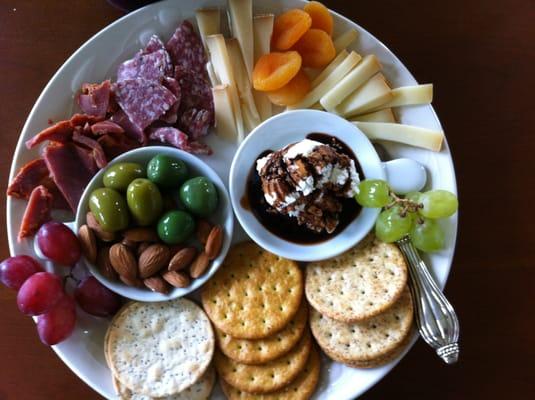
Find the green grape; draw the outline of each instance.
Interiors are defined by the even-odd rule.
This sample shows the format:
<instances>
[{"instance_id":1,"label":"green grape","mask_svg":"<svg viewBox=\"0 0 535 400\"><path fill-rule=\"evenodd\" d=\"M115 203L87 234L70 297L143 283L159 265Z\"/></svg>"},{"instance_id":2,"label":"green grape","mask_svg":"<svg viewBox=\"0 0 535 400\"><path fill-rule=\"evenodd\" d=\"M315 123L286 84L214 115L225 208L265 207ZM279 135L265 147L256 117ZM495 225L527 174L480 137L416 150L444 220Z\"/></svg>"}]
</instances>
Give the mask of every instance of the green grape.
<instances>
[{"instance_id":1,"label":"green grape","mask_svg":"<svg viewBox=\"0 0 535 400\"><path fill-rule=\"evenodd\" d=\"M437 219L451 216L458 210L458 201L456 196L451 192L443 190L433 190L423 193L420 197L419 201L424 207L418 211L421 215L427 218Z\"/></svg>"},{"instance_id":2,"label":"green grape","mask_svg":"<svg viewBox=\"0 0 535 400\"><path fill-rule=\"evenodd\" d=\"M411 231L411 238L415 247L425 252L432 252L440 250L443 248L445 240L445 236L439 224L435 220L423 218L423 224L415 223Z\"/></svg>"},{"instance_id":3,"label":"green grape","mask_svg":"<svg viewBox=\"0 0 535 400\"><path fill-rule=\"evenodd\" d=\"M404 216L399 215L402 210L398 205L381 212L376 222L375 229L376 236L381 240L388 243L398 240L409 233L414 222L414 213L408 213Z\"/></svg>"},{"instance_id":4,"label":"green grape","mask_svg":"<svg viewBox=\"0 0 535 400\"><path fill-rule=\"evenodd\" d=\"M415 203L420 203L420 198L422 194L421 192L410 192L405 195L405 199L407 199Z\"/></svg>"},{"instance_id":5,"label":"green grape","mask_svg":"<svg viewBox=\"0 0 535 400\"><path fill-rule=\"evenodd\" d=\"M389 187L387 182L383 180L373 179L368 179L360 182L359 187L359 193L355 197L356 201L363 207L377 208L381 208L389 204L390 200L389 191Z\"/></svg>"}]
</instances>

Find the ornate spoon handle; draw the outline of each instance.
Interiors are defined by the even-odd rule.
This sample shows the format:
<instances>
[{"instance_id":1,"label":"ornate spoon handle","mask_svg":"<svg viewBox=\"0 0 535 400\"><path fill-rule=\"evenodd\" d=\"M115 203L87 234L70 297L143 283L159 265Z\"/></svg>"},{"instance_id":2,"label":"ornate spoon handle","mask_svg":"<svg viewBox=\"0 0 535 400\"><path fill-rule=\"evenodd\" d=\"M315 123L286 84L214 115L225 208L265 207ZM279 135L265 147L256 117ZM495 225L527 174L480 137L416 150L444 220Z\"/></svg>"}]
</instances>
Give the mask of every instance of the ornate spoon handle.
<instances>
[{"instance_id":1,"label":"ornate spoon handle","mask_svg":"<svg viewBox=\"0 0 535 400\"><path fill-rule=\"evenodd\" d=\"M453 364L458 360L459 352L458 338L460 330L458 318L453 308L436 284L428 269L412 243L409 236L396 241L409 264L410 278L410 289L412 294L417 325L422 338L428 343L447 364Z\"/></svg>"}]
</instances>

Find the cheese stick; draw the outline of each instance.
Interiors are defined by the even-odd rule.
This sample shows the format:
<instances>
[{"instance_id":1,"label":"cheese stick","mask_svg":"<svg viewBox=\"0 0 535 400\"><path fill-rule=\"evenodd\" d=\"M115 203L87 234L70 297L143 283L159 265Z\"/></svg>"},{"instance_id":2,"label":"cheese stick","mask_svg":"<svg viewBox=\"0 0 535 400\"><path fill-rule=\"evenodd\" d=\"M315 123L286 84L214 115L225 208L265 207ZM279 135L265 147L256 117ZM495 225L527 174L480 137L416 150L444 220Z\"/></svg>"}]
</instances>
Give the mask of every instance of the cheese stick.
<instances>
[{"instance_id":1,"label":"cheese stick","mask_svg":"<svg viewBox=\"0 0 535 400\"><path fill-rule=\"evenodd\" d=\"M195 11L196 20L199 30L200 36L206 51L208 51L206 43L206 38L207 36L221 33L220 22L220 10L217 8L207 8L205 9L199 9Z\"/></svg>"},{"instance_id":2,"label":"cheese stick","mask_svg":"<svg viewBox=\"0 0 535 400\"><path fill-rule=\"evenodd\" d=\"M352 117L352 122L356 121L369 122L381 122L396 123L396 120L391 108L384 109L373 112Z\"/></svg>"},{"instance_id":3,"label":"cheese stick","mask_svg":"<svg viewBox=\"0 0 535 400\"><path fill-rule=\"evenodd\" d=\"M252 80L252 73L254 66L254 49L253 26L252 4L252 0L228 0L228 7L230 15L232 34L238 41L241 49L249 80Z\"/></svg>"},{"instance_id":4,"label":"cheese stick","mask_svg":"<svg viewBox=\"0 0 535 400\"><path fill-rule=\"evenodd\" d=\"M433 97L433 84L424 84L422 85L408 86L392 89L393 98L388 102L374 109L374 111L384 108L388 108L412 105L416 105L431 104Z\"/></svg>"},{"instance_id":5,"label":"cheese stick","mask_svg":"<svg viewBox=\"0 0 535 400\"><path fill-rule=\"evenodd\" d=\"M371 140L383 140L396 142L423 148L437 152L441 149L444 138L444 132L413 126L393 123L367 122L354 121L353 123Z\"/></svg>"},{"instance_id":6,"label":"cheese stick","mask_svg":"<svg viewBox=\"0 0 535 400\"><path fill-rule=\"evenodd\" d=\"M344 49L332 60L330 64L325 67L311 82L311 88L315 87L324 80L327 76L331 74L332 71L342 63L349 53Z\"/></svg>"},{"instance_id":7,"label":"cheese stick","mask_svg":"<svg viewBox=\"0 0 535 400\"><path fill-rule=\"evenodd\" d=\"M264 14L253 17L254 48L254 62L256 63L261 56L270 52L270 43L273 30L274 16L273 14ZM273 114L272 105L266 93L259 91L253 90L253 95L258 113L261 121L268 119Z\"/></svg>"},{"instance_id":8,"label":"cheese stick","mask_svg":"<svg viewBox=\"0 0 535 400\"><path fill-rule=\"evenodd\" d=\"M219 85L212 88L213 98L214 102L216 131L217 135L227 140L235 141L238 136L237 128L233 116L233 109L229 86L230 85Z\"/></svg>"},{"instance_id":9,"label":"cheese stick","mask_svg":"<svg viewBox=\"0 0 535 400\"><path fill-rule=\"evenodd\" d=\"M346 49L358 36L358 32L354 29L350 29L344 33L339 36L333 41L336 53L338 53L344 49Z\"/></svg>"},{"instance_id":10,"label":"cheese stick","mask_svg":"<svg viewBox=\"0 0 535 400\"><path fill-rule=\"evenodd\" d=\"M345 117L359 114L363 114L376 107L387 102L392 99L391 89L386 82L385 78L380 72L371 78L363 85L350 95L339 105L335 109L336 113Z\"/></svg>"}]
</instances>

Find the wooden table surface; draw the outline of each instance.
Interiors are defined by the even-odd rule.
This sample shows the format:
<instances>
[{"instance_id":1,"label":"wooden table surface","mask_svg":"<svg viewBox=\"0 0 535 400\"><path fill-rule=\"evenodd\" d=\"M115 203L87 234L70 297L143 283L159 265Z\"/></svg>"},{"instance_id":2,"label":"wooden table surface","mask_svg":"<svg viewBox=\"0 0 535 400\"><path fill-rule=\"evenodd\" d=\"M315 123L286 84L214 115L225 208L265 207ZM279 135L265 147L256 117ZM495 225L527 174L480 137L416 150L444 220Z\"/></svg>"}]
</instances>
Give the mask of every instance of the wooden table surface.
<instances>
[{"instance_id":1,"label":"wooden table surface","mask_svg":"<svg viewBox=\"0 0 535 400\"><path fill-rule=\"evenodd\" d=\"M378 37L403 61L419 82L433 82L435 89L434 105L445 129L453 153L460 193L460 226L457 250L446 293L458 311L461 323L461 359L457 365L446 367L421 340L388 376L364 395L364 399L410 398L414 399L503 398L526 398L534 393L535 326L533 317L535 273L535 233L533 221L535 118L531 96L535 87L534 72L535 8L531 0L455 0L436 2L420 0L398 1L341 1L324 1L328 6L354 20ZM123 14L102 0L42 1L1 0L0 5L0 74L1 84L0 123L0 181L5 192L11 160L21 128L38 95L53 74L69 55L90 37ZM100 398L59 360L51 349L41 344L32 321L18 312L15 302L15 293L2 287L0 291L0 400L63 399L96 399ZM0 260L9 256L6 231L3 227L0 232ZM5 227L5 211L0 211L0 226Z\"/></svg>"}]
</instances>

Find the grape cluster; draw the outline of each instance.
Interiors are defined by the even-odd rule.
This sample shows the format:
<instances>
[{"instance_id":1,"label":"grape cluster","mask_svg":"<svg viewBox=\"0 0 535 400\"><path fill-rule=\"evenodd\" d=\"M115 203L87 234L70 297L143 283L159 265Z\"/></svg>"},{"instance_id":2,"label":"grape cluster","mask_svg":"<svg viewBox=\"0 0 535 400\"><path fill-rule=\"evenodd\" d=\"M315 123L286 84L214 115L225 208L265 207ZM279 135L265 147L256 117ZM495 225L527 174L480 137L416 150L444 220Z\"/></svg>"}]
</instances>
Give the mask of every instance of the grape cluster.
<instances>
[{"instance_id":1,"label":"grape cluster","mask_svg":"<svg viewBox=\"0 0 535 400\"><path fill-rule=\"evenodd\" d=\"M420 250L427 252L434 252L443 248L445 240L445 235L437 221L438 219L450 217L458 210L458 198L451 192L443 190L433 190L425 192L411 192L402 197L395 194L389 187L387 181L372 179L362 181L359 185L359 192L355 197L357 202L364 207L383 209L377 219L375 226L376 237L385 242L394 242L409 234L414 245Z\"/></svg>"},{"instance_id":2,"label":"grape cluster","mask_svg":"<svg viewBox=\"0 0 535 400\"><path fill-rule=\"evenodd\" d=\"M6 259L0 263L0 281L9 288L17 291L17 304L19 309L23 314L37 317L37 331L42 342L48 345L54 345L68 338L73 332L76 322L76 311L75 300L84 311L95 316L105 317L113 315L121 306L121 297L102 285L92 276L88 276L78 282L74 291L74 298L65 292L64 281L60 276L50 272L46 272L41 264L32 257L25 255L19 255ZM72 231L63 224L56 222L49 222L41 227L37 235L38 245L42 253L54 262L71 267L80 259L80 248L78 240ZM75 279L70 273L68 277Z\"/></svg>"}]
</instances>

